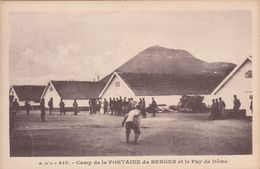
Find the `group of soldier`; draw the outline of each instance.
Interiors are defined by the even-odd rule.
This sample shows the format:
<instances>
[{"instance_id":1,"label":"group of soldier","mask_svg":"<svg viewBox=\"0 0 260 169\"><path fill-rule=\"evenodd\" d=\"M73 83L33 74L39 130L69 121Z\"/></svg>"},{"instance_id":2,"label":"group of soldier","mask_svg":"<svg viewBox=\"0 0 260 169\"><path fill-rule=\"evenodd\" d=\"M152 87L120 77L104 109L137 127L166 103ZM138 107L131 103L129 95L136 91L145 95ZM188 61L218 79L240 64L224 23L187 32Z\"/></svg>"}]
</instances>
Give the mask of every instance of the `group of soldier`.
<instances>
[{"instance_id":1,"label":"group of soldier","mask_svg":"<svg viewBox=\"0 0 260 169\"><path fill-rule=\"evenodd\" d=\"M107 114L119 116L123 116L129 112L131 110L135 108L136 104L139 105L141 112L141 114L145 119L147 110L146 105L145 98L140 98L138 103L137 101L136 101L132 98L128 98L128 100L125 96L123 100L122 97L117 97L119 98L109 98L109 100L104 99L103 103L101 101L97 99L96 102L93 98L92 101L90 98L90 114L97 113L95 112L100 112L102 105L103 104L104 115L105 114ZM155 116L157 105L156 101L152 97L152 102L148 107L150 111L148 111L153 113L153 116Z\"/></svg>"},{"instance_id":2,"label":"group of soldier","mask_svg":"<svg viewBox=\"0 0 260 169\"><path fill-rule=\"evenodd\" d=\"M226 105L224 101L223 101L221 97L217 98L219 99L212 99L211 112L210 119L214 119L212 120L219 119L224 119L225 117L225 109ZM241 104L240 100L237 97L237 95L234 95L233 106L232 116L235 117L233 116L239 115L239 111ZM250 106L250 111L252 108L252 102L251 100ZM251 99L251 97L249 98Z\"/></svg>"},{"instance_id":3,"label":"group of soldier","mask_svg":"<svg viewBox=\"0 0 260 169\"><path fill-rule=\"evenodd\" d=\"M210 118L214 120L216 119L220 119L224 118L224 113L226 112L224 112L226 105L224 101L223 101L221 97L217 98L219 99L212 99L211 112Z\"/></svg>"},{"instance_id":4,"label":"group of soldier","mask_svg":"<svg viewBox=\"0 0 260 169\"><path fill-rule=\"evenodd\" d=\"M125 96L123 100L122 97L118 97L120 98L109 98L108 102L105 98L102 104L101 100L95 98L89 99L89 107L90 115L98 113L100 113L103 103L103 110L104 114L108 114L112 115L123 116L129 112L130 110L134 109L137 104L140 108L141 114L145 119L146 115L146 112L152 113L154 117L156 113L157 104L153 97L150 105L146 108L145 98L140 98L138 103L132 98L128 98L128 100ZM45 105L45 99L42 98L40 102L40 107L41 115L40 113L41 121L45 121L46 108ZM66 115L66 110L64 101L61 98L59 105L59 109L60 115ZM76 99L74 99L73 106L72 104L73 108L74 115L78 115L79 111L79 107ZM52 115L53 109L53 98L51 98L48 102L49 111L49 115ZM29 110L28 109L27 114L29 114Z\"/></svg>"}]
</instances>

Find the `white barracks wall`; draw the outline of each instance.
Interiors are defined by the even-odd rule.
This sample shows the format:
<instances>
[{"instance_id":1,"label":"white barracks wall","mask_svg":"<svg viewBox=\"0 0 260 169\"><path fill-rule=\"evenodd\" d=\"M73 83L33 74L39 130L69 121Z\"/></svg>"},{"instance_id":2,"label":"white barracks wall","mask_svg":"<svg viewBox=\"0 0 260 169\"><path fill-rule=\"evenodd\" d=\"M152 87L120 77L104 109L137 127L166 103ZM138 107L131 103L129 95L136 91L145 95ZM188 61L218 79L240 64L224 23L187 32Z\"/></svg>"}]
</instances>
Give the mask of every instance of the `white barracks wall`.
<instances>
[{"instance_id":1,"label":"white barracks wall","mask_svg":"<svg viewBox=\"0 0 260 169\"><path fill-rule=\"evenodd\" d=\"M248 60L240 68L222 87L216 94L216 98L218 97L222 97L225 102L227 107L225 108L229 109L233 108L233 95L235 95L236 94L238 98L241 102L241 109L246 109L247 111L247 115L250 115L251 113L249 108L250 104L250 101L249 96L252 95L252 78L246 78L245 75L249 70L252 70L252 62Z\"/></svg>"},{"instance_id":2,"label":"white barracks wall","mask_svg":"<svg viewBox=\"0 0 260 169\"><path fill-rule=\"evenodd\" d=\"M161 96L137 96L135 98L136 101L139 101L139 98L145 98L146 103L146 107L150 105L148 104L151 104L152 100L152 97L154 98L157 104L164 104L168 106L173 105L177 105L179 103L180 99L183 96L179 95L165 95Z\"/></svg>"},{"instance_id":3,"label":"white barracks wall","mask_svg":"<svg viewBox=\"0 0 260 169\"><path fill-rule=\"evenodd\" d=\"M116 76L114 76L114 77L107 88L105 92L103 93L102 100L106 98L108 101L110 97L112 98L116 98L121 96L122 98L126 97L129 98L134 97L134 95L124 83Z\"/></svg>"},{"instance_id":4,"label":"white barracks wall","mask_svg":"<svg viewBox=\"0 0 260 169\"><path fill-rule=\"evenodd\" d=\"M89 105L89 99L76 99L77 102L79 107L88 107ZM65 102L65 107L73 107L73 104L74 100L63 100L64 104ZM59 105L58 106L59 108Z\"/></svg>"}]
</instances>

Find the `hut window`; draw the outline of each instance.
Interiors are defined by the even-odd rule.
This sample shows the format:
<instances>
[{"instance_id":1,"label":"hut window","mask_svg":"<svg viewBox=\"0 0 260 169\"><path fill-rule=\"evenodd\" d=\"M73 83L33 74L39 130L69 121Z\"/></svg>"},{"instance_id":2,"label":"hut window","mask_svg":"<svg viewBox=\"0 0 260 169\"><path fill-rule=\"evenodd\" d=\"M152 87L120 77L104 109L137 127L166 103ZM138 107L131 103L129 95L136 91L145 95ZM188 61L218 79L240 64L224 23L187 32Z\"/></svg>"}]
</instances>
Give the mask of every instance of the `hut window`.
<instances>
[{"instance_id":1,"label":"hut window","mask_svg":"<svg viewBox=\"0 0 260 169\"><path fill-rule=\"evenodd\" d=\"M115 83L115 87L120 87L120 82L118 81L116 82Z\"/></svg>"},{"instance_id":2,"label":"hut window","mask_svg":"<svg viewBox=\"0 0 260 169\"><path fill-rule=\"evenodd\" d=\"M249 71L245 72L245 78L252 78L252 70L247 70Z\"/></svg>"},{"instance_id":3,"label":"hut window","mask_svg":"<svg viewBox=\"0 0 260 169\"><path fill-rule=\"evenodd\" d=\"M51 87L50 86L49 91L53 91L53 87Z\"/></svg>"}]
</instances>

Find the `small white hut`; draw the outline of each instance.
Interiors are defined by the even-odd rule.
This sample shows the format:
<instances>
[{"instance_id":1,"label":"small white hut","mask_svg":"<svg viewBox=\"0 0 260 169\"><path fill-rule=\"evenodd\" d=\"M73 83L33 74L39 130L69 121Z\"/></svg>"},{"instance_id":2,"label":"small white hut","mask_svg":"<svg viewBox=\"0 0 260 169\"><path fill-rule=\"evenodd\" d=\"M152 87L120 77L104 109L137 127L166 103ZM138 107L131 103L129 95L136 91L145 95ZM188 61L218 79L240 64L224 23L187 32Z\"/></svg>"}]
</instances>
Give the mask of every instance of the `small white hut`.
<instances>
[{"instance_id":1,"label":"small white hut","mask_svg":"<svg viewBox=\"0 0 260 169\"><path fill-rule=\"evenodd\" d=\"M211 94L211 97L214 98L222 97L226 104L226 108L228 109L232 109L233 107L233 95L237 95L237 96L241 103L241 108L239 109L245 109L246 111L246 115L251 117L252 113L250 110L250 95L253 95L252 90L252 57L250 56L245 58L244 58L241 63L236 66L230 73L214 90Z\"/></svg>"},{"instance_id":2,"label":"small white hut","mask_svg":"<svg viewBox=\"0 0 260 169\"><path fill-rule=\"evenodd\" d=\"M41 96L45 88L45 86L31 85L12 85L9 91L9 96L13 96L13 99L17 99L18 102L20 106L24 106L25 105L25 101L28 101L31 105L32 106L39 106Z\"/></svg>"},{"instance_id":3,"label":"small white hut","mask_svg":"<svg viewBox=\"0 0 260 169\"><path fill-rule=\"evenodd\" d=\"M46 87L43 93L41 98L45 99L46 106L48 106L48 102L52 97L53 99L53 104L54 108L58 108L60 102L62 98L65 104L65 107L72 107L74 99L76 99L79 106L80 107L88 107L89 105L89 99L92 98L99 98L99 95L105 85L106 84L102 82L82 81L50 81Z\"/></svg>"}]
</instances>

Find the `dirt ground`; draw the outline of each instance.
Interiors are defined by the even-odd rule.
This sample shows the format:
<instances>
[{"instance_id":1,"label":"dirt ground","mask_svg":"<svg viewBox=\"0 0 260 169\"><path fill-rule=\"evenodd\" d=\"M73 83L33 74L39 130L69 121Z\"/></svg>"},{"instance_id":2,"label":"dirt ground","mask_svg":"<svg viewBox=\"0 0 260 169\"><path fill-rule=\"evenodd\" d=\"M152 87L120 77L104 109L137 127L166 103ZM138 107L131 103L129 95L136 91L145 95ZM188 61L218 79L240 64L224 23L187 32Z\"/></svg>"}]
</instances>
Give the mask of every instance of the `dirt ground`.
<instances>
[{"instance_id":1,"label":"dirt ground","mask_svg":"<svg viewBox=\"0 0 260 169\"><path fill-rule=\"evenodd\" d=\"M80 112L78 116L74 116L72 113L68 112L66 116L60 116L57 111L51 116L46 113L46 122L40 122L40 111L31 112L27 117L23 111L17 114L15 128L11 136L10 145L10 149L11 156L113 156L158 155L223 155L252 154L252 122L247 120L237 120L233 119L212 121L208 119L209 114L160 113L155 118L150 115L146 118L141 118L141 135L137 145L132 143L133 137L133 133L131 133L131 143L125 143L125 129L121 127L122 117L99 114L90 116L88 112Z\"/></svg>"}]
</instances>

